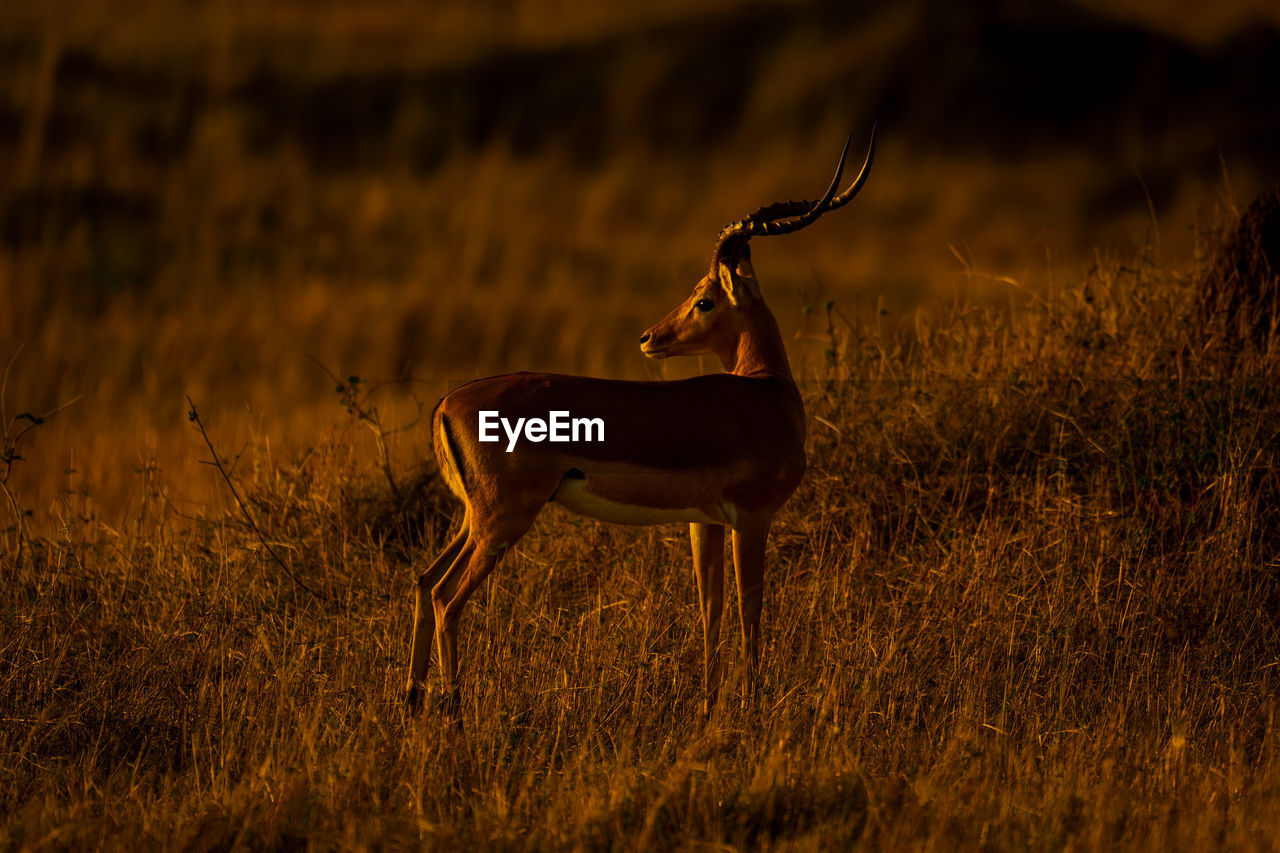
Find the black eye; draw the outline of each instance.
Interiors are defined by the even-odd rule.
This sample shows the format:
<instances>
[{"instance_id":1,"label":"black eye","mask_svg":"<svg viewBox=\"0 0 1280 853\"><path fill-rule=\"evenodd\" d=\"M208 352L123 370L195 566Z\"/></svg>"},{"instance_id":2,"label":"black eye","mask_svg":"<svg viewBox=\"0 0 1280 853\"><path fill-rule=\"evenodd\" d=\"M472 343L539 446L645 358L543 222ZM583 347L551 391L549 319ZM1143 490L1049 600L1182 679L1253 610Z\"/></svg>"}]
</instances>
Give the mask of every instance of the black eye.
<instances>
[{"instance_id":1,"label":"black eye","mask_svg":"<svg viewBox=\"0 0 1280 853\"><path fill-rule=\"evenodd\" d=\"M702 298L696 302L694 306L698 311L705 312L709 312L715 307L715 303L711 300L707 298Z\"/></svg>"}]
</instances>

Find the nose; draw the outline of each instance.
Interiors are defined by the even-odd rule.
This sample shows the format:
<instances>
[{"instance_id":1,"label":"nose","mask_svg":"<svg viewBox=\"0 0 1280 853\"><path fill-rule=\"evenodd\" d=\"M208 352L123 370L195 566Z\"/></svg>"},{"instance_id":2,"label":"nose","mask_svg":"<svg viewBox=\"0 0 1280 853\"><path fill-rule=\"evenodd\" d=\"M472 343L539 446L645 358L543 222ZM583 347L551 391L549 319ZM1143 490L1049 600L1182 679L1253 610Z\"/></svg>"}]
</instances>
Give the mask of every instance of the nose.
<instances>
[{"instance_id":1,"label":"nose","mask_svg":"<svg viewBox=\"0 0 1280 853\"><path fill-rule=\"evenodd\" d=\"M648 342L651 336L650 332L646 332L640 337L640 342L642 345L647 342Z\"/></svg>"}]
</instances>

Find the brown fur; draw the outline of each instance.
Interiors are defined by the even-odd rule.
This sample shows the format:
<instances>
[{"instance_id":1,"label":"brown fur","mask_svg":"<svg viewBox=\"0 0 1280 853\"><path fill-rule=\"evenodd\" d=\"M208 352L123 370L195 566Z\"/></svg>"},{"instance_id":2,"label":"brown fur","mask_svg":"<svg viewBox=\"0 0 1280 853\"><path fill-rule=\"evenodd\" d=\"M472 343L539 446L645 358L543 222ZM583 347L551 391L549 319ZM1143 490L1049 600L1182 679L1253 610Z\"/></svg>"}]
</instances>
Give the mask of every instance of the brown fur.
<instances>
[{"instance_id":1,"label":"brown fur","mask_svg":"<svg viewBox=\"0 0 1280 853\"><path fill-rule=\"evenodd\" d=\"M444 478L466 506L461 531L418 580L409 690L410 704L418 705L434 632L441 666L449 688L457 687L456 626L465 601L503 555L527 531L544 505L558 499L572 510L622 524L689 521L704 624L707 709L714 704L718 681L717 652L722 605L724 527L732 530L750 683L757 661L765 544L772 517L799 484L805 468L803 407L775 320L765 305L745 250L732 270L724 263L698 283L690 297L643 337L644 352L652 357L709 353L720 357L728 373L671 382L624 382L553 374L517 373L472 382L445 396L432 415L437 455ZM534 443L521 438L511 453L503 430L498 442L479 442L479 411L492 410L514 423L517 418L546 418L552 410L568 411L572 417L602 418L606 426L603 442Z\"/></svg>"},{"instance_id":2,"label":"brown fur","mask_svg":"<svg viewBox=\"0 0 1280 853\"><path fill-rule=\"evenodd\" d=\"M845 154L823 201L791 222L740 222L720 233L711 270L681 305L641 337L642 351L651 358L707 354L719 357L727 373L673 382L624 382L553 374L515 373L472 382L447 395L432 414L437 457L445 480L466 506L460 532L418 579L408 691L410 707L418 707L434 632L449 697L457 703L457 621L467 600L505 552L523 536L547 502L558 501L572 511L615 523L642 524L688 521L704 629L704 671L707 714L715 703L719 681L718 648L722 607L725 527L731 529L749 694L754 692L767 539L773 516L799 485L806 466L804 410L775 318L764 303L750 260L749 236L797 230L817 218L832 199ZM570 417L603 418L605 438L598 442L521 441L508 453L504 429L496 442L480 442L479 412L495 411L510 423L566 410ZM874 137L860 176L840 200L847 201L864 182L874 149Z\"/></svg>"}]
</instances>

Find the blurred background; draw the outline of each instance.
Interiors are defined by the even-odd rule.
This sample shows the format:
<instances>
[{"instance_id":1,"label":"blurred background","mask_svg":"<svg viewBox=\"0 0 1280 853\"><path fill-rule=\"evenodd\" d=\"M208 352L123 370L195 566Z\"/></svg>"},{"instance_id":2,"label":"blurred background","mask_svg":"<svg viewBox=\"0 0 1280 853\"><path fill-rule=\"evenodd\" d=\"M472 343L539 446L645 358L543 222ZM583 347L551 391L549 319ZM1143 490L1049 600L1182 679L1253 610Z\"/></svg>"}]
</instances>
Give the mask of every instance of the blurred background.
<instances>
[{"instance_id":1,"label":"blurred background","mask_svg":"<svg viewBox=\"0 0 1280 853\"><path fill-rule=\"evenodd\" d=\"M299 454L344 421L332 374L385 385L371 397L390 427L409 422L456 381L511 369L547 369L628 378L683 375L716 365L654 366L638 355L638 334L682 299L705 270L718 228L771 201L815 196L824 186L849 130L859 157L873 119L880 123L880 149L871 181L854 204L800 234L756 242L754 264L802 374L821 361L822 305L880 314L889 333L935 305L1013 301L1082 278L1101 257L1154 257L1191 269L1198 231L1279 178L1280 5L1262 0L1151 3L1134 0L839 2L832 0L661 0L632 4L531 0L418 4L406 0L230 2L5 0L0 15L0 363L8 365L4 420L79 400L25 438L10 484L25 506L59 524L72 516L120 523L159 490L177 507L200 505L219 489L186 416L189 393L225 452ZM400 434L393 450L400 465L429 454L429 436L420 428Z\"/></svg>"}]
</instances>

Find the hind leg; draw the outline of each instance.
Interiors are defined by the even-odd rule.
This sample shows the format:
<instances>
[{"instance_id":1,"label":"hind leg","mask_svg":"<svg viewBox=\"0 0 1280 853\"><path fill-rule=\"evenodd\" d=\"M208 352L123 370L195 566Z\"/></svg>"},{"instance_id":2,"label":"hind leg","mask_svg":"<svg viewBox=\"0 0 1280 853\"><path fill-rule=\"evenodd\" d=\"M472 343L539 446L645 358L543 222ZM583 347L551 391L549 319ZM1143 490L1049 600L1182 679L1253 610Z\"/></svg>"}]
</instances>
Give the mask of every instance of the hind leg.
<instances>
[{"instance_id":1,"label":"hind leg","mask_svg":"<svg viewBox=\"0 0 1280 853\"><path fill-rule=\"evenodd\" d=\"M430 600L431 589L438 583L458 557L466 544L470 531L470 513L464 515L460 530L426 570L419 575L416 582L414 621L410 661L410 670L406 691L406 701L411 711L415 713L420 709L422 697L422 686L429 663L435 623L434 609Z\"/></svg>"},{"instance_id":2,"label":"hind leg","mask_svg":"<svg viewBox=\"0 0 1280 853\"><path fill-rule=\"evenodd\" d=\"M456 702L458 695L458 667L457 630L461 612L472 592L492 570L505 549L494 548L487 539L473 537L464 548L459 558L433 591L432 595L437 637L437 651L446 693Z\"/></svg>"},{"instance_id":3,"label":"hind leg","mask_svg":"<svg viewBox=\"0 0 1280 853\"><path fill-rule=\"evenodd\" d=\"M521 508L505 507L496 514L473 506L471 532L459 555L432 591L432 602L434 610L438 658L446 689L456 704L458 697L458 668L457 630L461 613L471 595L490 573L503 554L517 542L529 528L545 501L541 500Z\"/></svg>"}]
</instances>

